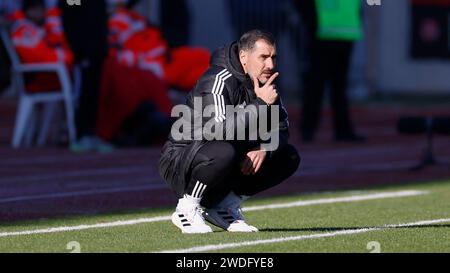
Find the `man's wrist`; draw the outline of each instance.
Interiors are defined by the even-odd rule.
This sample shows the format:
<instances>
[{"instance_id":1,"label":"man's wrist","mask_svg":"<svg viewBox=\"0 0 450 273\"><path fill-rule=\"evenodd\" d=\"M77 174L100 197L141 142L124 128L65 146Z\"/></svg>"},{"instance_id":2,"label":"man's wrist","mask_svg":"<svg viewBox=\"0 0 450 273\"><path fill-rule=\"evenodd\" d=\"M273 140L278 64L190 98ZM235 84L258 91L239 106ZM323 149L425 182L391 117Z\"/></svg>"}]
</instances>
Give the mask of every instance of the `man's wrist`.
<instances>
[{"instance_id":1,"label":"man's wrist","mask_svg":"<svg viewBox=\"0 0 450 273\"><path fill-rule=\"evenodd\" d=\"M257 97L256 100L259 105L271 106L270 105L270 104L266 102L266 101L259 97Z\"/></svg>"}]
</instances>

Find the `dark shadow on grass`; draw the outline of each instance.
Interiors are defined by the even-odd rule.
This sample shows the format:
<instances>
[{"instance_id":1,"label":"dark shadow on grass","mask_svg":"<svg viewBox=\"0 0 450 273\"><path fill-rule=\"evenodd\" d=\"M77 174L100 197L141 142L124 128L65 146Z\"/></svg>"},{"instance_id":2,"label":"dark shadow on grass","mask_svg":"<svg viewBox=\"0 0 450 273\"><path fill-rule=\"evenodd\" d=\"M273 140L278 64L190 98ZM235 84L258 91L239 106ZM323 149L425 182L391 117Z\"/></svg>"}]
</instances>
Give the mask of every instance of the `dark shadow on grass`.
<instances>
[{"instance_id":1,"label":"dark shadow on grass","mask_svg":"<svg viewBox=\"0 0 450 273\"><path fill-rule=\"evenodd\" d=\"M324 227L322 228L273 228L261 229L258 231L263 232L331 232L335 231L354 230L365 229L374 228L372 227ZM418 226L396 227L390 229L402 229L423 228L450 228L450 225L418 225Z\"/></svg>"}]
</instances>

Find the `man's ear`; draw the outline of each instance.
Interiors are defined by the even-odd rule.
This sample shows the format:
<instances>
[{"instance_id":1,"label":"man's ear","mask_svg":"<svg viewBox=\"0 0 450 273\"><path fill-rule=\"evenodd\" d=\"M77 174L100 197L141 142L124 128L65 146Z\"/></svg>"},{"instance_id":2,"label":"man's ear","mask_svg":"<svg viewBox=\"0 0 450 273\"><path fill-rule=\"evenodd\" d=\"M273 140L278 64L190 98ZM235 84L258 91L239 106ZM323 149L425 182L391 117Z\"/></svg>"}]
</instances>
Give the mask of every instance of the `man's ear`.
<instances>
[{"instance_id":1,"label":"man's ear","mask_svg":"<svg viewBox=\"0 0 450 273\"><path fill-rule=\"evenodd\" d=\"M248 52L244 50L241 50L239 53L239 58L242 66L245 72L247 73L247 69L246 68L248 56Z\"/></svg>"}]
</instances>

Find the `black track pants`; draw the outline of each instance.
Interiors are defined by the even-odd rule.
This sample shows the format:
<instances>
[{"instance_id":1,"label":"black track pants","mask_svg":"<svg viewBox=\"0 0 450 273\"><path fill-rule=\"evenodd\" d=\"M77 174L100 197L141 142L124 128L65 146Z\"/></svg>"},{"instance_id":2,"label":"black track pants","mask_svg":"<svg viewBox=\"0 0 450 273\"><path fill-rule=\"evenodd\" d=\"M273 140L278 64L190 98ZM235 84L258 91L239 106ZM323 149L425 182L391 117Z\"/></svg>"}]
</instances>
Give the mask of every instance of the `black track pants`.
<instances>
[{"instance_id":1,"label":"black track pants","mask_svg":"<svg viewBox=\"0 0 450 273\"><path fill-rule=\"evenodd\" d=\"M254 175L243 175L240 169L240 164L244 159L248 151L237 148L228 142L220 141L211 141L199 150L192 163L188 176L185 193L198 198L202 198L202 205L208 208L218 204L231 190L239 195L251 196L275 186L279 184L291 176L298 168L300 162L300 158L296 149L291 145L286 145L271 156L266 158L262 165L260 170Z\"/></svg>"}]
</instances>

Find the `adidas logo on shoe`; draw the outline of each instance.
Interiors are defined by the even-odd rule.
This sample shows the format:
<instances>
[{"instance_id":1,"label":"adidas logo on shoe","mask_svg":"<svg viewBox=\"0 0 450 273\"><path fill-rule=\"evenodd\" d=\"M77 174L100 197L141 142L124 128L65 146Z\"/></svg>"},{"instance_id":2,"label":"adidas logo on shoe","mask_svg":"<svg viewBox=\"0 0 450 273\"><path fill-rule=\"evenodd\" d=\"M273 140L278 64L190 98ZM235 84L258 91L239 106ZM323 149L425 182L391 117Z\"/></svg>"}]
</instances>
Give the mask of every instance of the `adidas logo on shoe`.
<instances>
[{"instance_id":1,"label":"adidas logo on shoe","mask_svg":"<svg viewBox=\"0 0 450 273\"><path fill-rule=\"evenodd\" d=\"M183 213L179 212L174 212L172 216L172 223L179 228L182 232L183 233L191 234L204 233L208 233L213 232L210 226L209 226L202 220L196 219L198 220L189 220L187 216Z\"/></svg>"},{"instance_id":2,"label":"adidas logo on shoe","mask_svg":"<svg viewBox=\"0 0 450 273\"><path fill-rule=\"evenodd\" d=\"M255 227L247 224L241 210L241 202L246 199L246 197L237 195L233 192L230 192L215 208L207 209L204 214L204 218L210 223L230 232L258 232L258 229Z\"/></svg>"},{"instance_id":3,"label":"adidas logo on shoe","mask_svg":"<svg viewBox=\"0 0 450 273\"><path fill-rule=\"evenodd\" d=\"M200 207L199 204L190 202L189 198L185 198L180 199L180 200L176 210L172 215L171 219L173 224L179 228L183 233L193 234L202 233L208 233L213 232L212 228L205 223L203 216L203 211Z\"/></svg>"}]
</instances>

